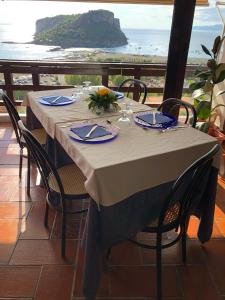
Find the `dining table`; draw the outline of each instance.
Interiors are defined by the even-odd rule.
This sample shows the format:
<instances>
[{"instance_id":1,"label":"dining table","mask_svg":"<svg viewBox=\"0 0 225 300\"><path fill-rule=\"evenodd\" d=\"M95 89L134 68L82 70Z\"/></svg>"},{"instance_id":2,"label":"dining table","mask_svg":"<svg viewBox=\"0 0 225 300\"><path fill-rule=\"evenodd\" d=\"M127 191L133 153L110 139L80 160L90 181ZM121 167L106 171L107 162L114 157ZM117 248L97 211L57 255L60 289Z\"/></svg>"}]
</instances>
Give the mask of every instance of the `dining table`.
<instances>
[{"instance_id":1,"label":"dining table","mask_svg":"<svg viewBox=\"0 0 225 300\"><path fill-rule=\"evenodd\" d=\"M65 89L29 92L26 96L23 103L27 108L27 125L32 129L40 126L44 127L48 135L46 149L56 167L71 163L75 163L86 177L85 186L90 198L89 206L82 243L85 258L83 280L83 292L86 299L95 299L100 280L102 268L102 257L109 248L132 237L148 224L156 219L167 195L175 179L192 163L207 152L217 143L216 139L187 125L173 130L162 130L158 128L143 127L135 122L133 116L139 113L152 112L152 108L147 105L142 104L125 97L117 101L122 108L128 104L132 109L130 116L131 122L118 122L121 115L120 111L113 111L103 112L99 115L88 109L88 102L89 94L100 88L94 86L84 90L82 95L77 96L71 88ZM196 195L196 206L193 212L200 220L198 231L198 238L203 243L208 241L211 237L214 213L218 170L219 169L220 155L215 156L212 166L205 176L204 185L199 187L199 191ZM84 124L97 124L104 127L110 126L115 128L117 133L114 138L104 142L95 143L75 139L72 130ZM49 96L74 97L74 102L67 105L43 105L39 99Z\"/></svg>"}]
</instances>

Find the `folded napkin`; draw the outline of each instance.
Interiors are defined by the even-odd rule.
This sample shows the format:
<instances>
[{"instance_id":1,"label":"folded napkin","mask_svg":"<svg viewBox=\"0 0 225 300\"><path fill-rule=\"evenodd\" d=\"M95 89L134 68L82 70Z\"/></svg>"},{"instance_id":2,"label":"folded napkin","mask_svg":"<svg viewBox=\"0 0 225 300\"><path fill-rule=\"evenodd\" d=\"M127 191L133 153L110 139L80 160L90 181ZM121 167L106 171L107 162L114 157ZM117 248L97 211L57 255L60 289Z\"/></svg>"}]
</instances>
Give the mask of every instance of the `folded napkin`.
<instances>
[{"instance_id":1,"label":"folded napkin","mask_svg":"<svg viewBox=\"0 0 225 300\"><path fill-rule=\"evenodd\" d=\"M57 104L68 103L66 102L71 102L72 99L70 97L55 95L57 96L49 96L41 97L42 100L48 103L53 105ZM56 100L55 102L53 101Z\"/></svg>"},{"instance_id":2,"label":"folded napkin","mask_svg":"<svg viewBox=\"0 0 225 300\"><path fill-rule=\"evenodd\" d=\"M156 124L153 124L153 113L148 113L150 114L145 114L137 116L137 118L151 125L161 124L164 125L169 124L173 122L173 119L163 114L159 113L155 113L155 116Z\"/></svg>"},{"instance_id":3,"label":"folded napkin","mask_svg":"<svg viewBox=\"0 0 225 300\"><path fill-rule=\"evenodd\" d=\"M96 128L91 134L88 138L86 136L95 125L96 127L96 124L90 124L92 125L87 125L80 127L75 128L71 128L71 131L81 138L81 139L86 140L87 138L87 140L96 138L101 137L108 135L112 135L112 133L101 126L97 126Z\"/></svg>"},{"instance_id":4,"label":"folded napkin","mask_svg":"<svg viewBox=\"0 0 225 300\"><path fill-rule=\"evenodd\" d=\"M124 98L124 94L120 92L114 91L112 92L116 95L117 99L121 99Z\"/></svg>"}]
</instances>

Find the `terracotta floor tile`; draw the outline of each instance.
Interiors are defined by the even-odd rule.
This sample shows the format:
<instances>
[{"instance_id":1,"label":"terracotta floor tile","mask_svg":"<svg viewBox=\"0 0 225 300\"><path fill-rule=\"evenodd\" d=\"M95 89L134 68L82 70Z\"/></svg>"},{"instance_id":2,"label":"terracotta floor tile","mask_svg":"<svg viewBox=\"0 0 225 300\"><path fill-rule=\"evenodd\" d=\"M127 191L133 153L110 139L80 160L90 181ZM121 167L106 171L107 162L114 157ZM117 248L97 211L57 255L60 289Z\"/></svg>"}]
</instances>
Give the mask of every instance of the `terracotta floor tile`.
<instances>
[{"instance_id":1,"label":"terracotta floor tile","mask_svg":"<svg viewBox=\"0 0 225 300\"><path fill-rule=\"evenodd\" d=\"M220 231L223 235L224 238L225 236L225 219L223 220L224 219L220 220L222 219L218 219L215 221Z\"/></svg>"},{"instance_id":2,"label":"terracotta floor tile","mask_svg":"<svg viewBox=\"0 0 225 300\"><path fill-rule=\"evenodd\" d=\"M40 267L11 267L6 266L8 267L0 267L0 297L33 297L39 276L40 272Z\"/></svg>"},{"instance_id":3,"label":"terracotta floor tile","mask_svg":"<svg viewBox=\"0 0 225 300\"><path fill-rule=\"evenodd\" d=\"M16 148L0 148L0 164L11 165L19 164L19 150Z\"/></svg>"},{"instance_id":4,"label":"terracotta floor tile","mask_svg":"<svg viewBox=\"0 0 225 300\"><path fill-rule=\"evenodd\" d=\"M201 244L196 240L191 240L187 239L187 263L190 264L203 264L204 262L204 258L203 256ZM182 252L181 243L179 242L172 247L162 250L162 260L163 264L183 264L182 259ZM156 262L156 251L154 250L146 249L142 249L142 254L143 264L155 264Z\"/></svg>"},{"instance_id":5,"label":"terracotta floor tile","mask_svg":"<svg viewBox=\"0 0 225 300\"><path fill-rule=\"evenodd\" d=\"M111 288L111 297L156 297L156 267L142 267L114 267L110 268ZM163 267L162 274L163 272L163 293L164 297L181 297L182 295L179 282L179 278L177 276L175 267Z\"/></svg>"},{"instance_id":6,"label":"terracotta floor tile","mask_svg":"<svg viewBox=\"0 0 225 300\"><path fill-rule=\"evenodd\" d=\"M141 265L141 249L135 245L130 243L130 242L127 241L125 242L113 247L111 253L110 260L110 264L113 265Z\"/></svg>"},{"instance_id":7,"label":"terracotta floor tile","mask_svg":"<svg viewBox=\"0 0 225 300\"><path fill-rule=\"evenodd\" d=\"M27 219L23 221L23 231L20 236L20 239L49 239L54 218L55 214L52 210L50 210L49 217L49 229L45 228L44 223L45 202L43 201L37 201L33 203L33 204Z\"/></svg>"},{"instance_id":8,"label":"terracotta floor tile","mask_svg":"<svg viewBox=\"0 0 225 300\"><path fill-rule=\"evenodd\" d=\"M14 243L16 242L21 230L21 220L15 219L0 219L0 244L9 244Z\"/></svg>"},{"instance_id":9,"label":"terracotta floor tile","mask_svg":"<svg viewBox=\"0 0 225 300\"><path fill-rule=\"evenodd\" d=\"M197 266L178 266L178 271L182 284L184 291L184 299L187 300L199 299L210 300L219 300L217 292L215 287L205 266L200 266L195 265Z\"/></svg>"},{"instance_id":10,"label":"terracotta floor tile","mask_svg":"<svg viewBox=\"0 0 225 300\"><path fill-rule=\"evenodd\" d=\"M17 175L18 177L19 173L19 169L18 165L4 165L6 164L2 165L0 163L0 176Z\"/></svg>"},{"instance_id":11,"label":"terracotta floor tile","mask_svg":"<svg viewBox=\"0 0 225 300\"><path fill-rule=\"evenodd\" d=\"M12 127L0 127L0 139L3 140L11 140L16 138L14 131Z\"/></svg>"},{"instance_id":12,"label":"terracotta floor tile","mask_svg":"<svg viewBox=\"0 0 225 300\"><path fill-rule=\"evenodd\" d=\"M187 234L189 238L197 238L198 227L199 225L199 220L195 217L191 217L188 228ZM216 223L214 223L213 228L212 238L222 238L223 236L218 227Z\"/></svg>"},{"instance_id":13,"label":"terracotta floor tile","mask_svg":"<svg viewBox=\"0 0 225 300\"><path fill-rule=\"evenodd\" d=\"M74 258L76 253L76 242L73 240L67 240L66 257L65 261L61 256L61 240L19 240L13 253L12 257L10 261L10 265L37 265L50 264L48 265L55 264L70 264L74 262Z\"/></svg>"},{"instance_id":14,"label":"terracotta floor tile","mask_svg":"<svg viewBox=\"0 0 225 300\"><path fill-rule=\"evenodd\" d=\"M34 298L36 300L70 300L72 291L72 285L74 273L74 267L72 266L44 266L41 275L36 294Z\"/></svg>"},{"instance_id":15,"label":"terracotta floor tile","mask_svg":"<svg viewBox=\"0 0 225 300\"><path fill-rule=\"evenodd\" d=\"M78 255L76 267L75 272L75 282L73 292L73 296L76 297L82 297L83 295L83 276L84 258L84 254L81 248L79 248L79 255ZM101 278L99 287L97 292L97 296L100 297L107 298L109 295L109 277L110 275L108 271L103 271L101 275Z\"/></svg>"},{"instance_id":16,"label":"terracotta floor tile","mask_svg":"<svg viewBox=\"0 0 225 300\"><path fill-rule=\"evenodd\" d=\"M225 295L225 254L224 256L225 250L225 243L224 239L218 240L213 240L213 238L210 242L206 243L203 247L203 253L205 257L205 262L209 270L209 271L213 277L214 282L220 292L220 294Z\"/></svg>"},{"instance_id":17,"label":"terracotta floor tile","mask_svg":"<svg viewBox=\"0 0 225 300\"><path fill-rule=\"evenodd\" d=\"M16 187L9 199L9 201L14 202L20 202L29 201L27 202L33 201L31 202L40 201L45 201L46 195L46 193L44 189L38 186L32 187L30 189L30 196L27 195L27 189L23 186L21 187Z\"/></svg>"},{"instance_id":18,"label":"terracotta floor tile","mask_svg":"<svg viewBox=\"0 0 225 300\"><path fill-rule=\"evenodd\" d=\"M0 148L12 148L10 147L15 148L19 148L19 146L16 140L0 140Z\"/></svg>"},{"instance_id":19,"label":"terracotta floor tile","mask_svg":"<svg viewBox=\"0 0 225 300\"><path fill-rule=\"evenodd\" d=\"M9 244L0 244L0 265L7 265L10 260L12 254L14 250L16 243L13 243Z\"/></svg>"},{"instance_id":20,"label":"terracotta floor tile","mask_svg":"<svg viewBox=\"0 0 225 300\"><path fill-rule=\"evenodd\" d=\"M31 203L25 202L0 202L0 219L5 219L14 218L19 219L17 218L22 218L26 217L30 209L31 205Z\"/></svg>"},{"instance_id":21,"label":"terracotta floor tile","mask_svg":"<svg viewBox=\"0 0 225 300\"><path fill-rule=\"evenodd\" d=\"M225 212L224 208L222 208L217 204L215 207L215 211L214 215L215 219L224 219L225 221Z\"/></svg>"},{"instance_id":22,"label":"terracotta floor tile","mask_svg":"<svg viewBox=\"0 0 225 300\"><path fill-rule=\"evenodd\" d=\"M9 201L15 191L16 190L18 189L20 185L19 181L19 177L17 173L17 176L0 176L0 184L1 190L0 197L0 201Z\"/></svg>"},{"instance_id":23,"label":"terracotta floor tile","mask_svg":"<svg viewBox=\"0 0 225 300\"><path fill-rule=\"evenodd\" d=\"M77 239L79 238L80 222L81 222L78 218L77 220L77 216L73 215L67 215L66 233L66 237L69 239ZM52 239L57 239L61 238L61 214L59 213L57 213L56 219L54 224L51 236Z\"/></svg>"}]
</instances>

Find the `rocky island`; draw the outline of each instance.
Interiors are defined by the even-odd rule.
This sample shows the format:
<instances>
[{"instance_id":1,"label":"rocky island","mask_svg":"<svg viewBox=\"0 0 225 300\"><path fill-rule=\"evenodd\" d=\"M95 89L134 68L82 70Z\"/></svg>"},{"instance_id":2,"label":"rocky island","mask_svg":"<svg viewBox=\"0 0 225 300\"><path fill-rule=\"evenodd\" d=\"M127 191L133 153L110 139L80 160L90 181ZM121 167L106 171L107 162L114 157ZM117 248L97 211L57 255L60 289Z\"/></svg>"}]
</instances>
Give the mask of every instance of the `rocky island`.
<instances>
[{"instance_id":1,"label":"rocky island","mask_svg":"<svg viewBox=\"0 0 225 300\"><path fill-rule=\"evenodd\" d=\"M94 48L108 48L121 46L127 44L127 39L120 27L120 23L119 19L115 18L112 12L105 10L96 10L94 11L90 11L86 13L73 15L60 15L53 17L49 17L37 20L36 25L36 30L33 43L41 45L52 45L59 46L63 48L77 47Z\"/></svg>"}]
</instances>

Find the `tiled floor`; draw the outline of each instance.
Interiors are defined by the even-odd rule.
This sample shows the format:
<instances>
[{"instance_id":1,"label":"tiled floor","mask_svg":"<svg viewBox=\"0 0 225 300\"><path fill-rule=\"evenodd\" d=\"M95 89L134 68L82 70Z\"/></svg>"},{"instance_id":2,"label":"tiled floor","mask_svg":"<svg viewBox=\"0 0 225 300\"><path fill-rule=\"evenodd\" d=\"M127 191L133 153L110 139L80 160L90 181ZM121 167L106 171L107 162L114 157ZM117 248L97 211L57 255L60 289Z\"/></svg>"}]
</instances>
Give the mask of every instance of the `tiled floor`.
<instances>
[{"instance_id":1,"label":"tiled floor","mask_svg":"<svg viewBox=\"0 0 225 300\"><path fill-rule=\"evenodd\" d=\"M79 247L82 230L84 226L84 219L77 218L71 218L68 227L68 237L67 260L63 260L60 256L60 216L50 213L49 230L45 229L43 225L44 203L45 193L42 188L32 183L31 194L31 199L27 198L25 190L25 167L23 175L23 182L19 186L18 177L18 149L12 129L6 124L0 124L0 299L53 300L82 299L82 279L83 253ZM189 237L187 254L188 258L186 266L182 265L179 245L175 246L164 251L163 256L163 288L164 298L169 300L225 300L225 183L219 181L218 187L213 236L210 242L202 246L196 238L198 222L196 218L191 219L188 232ZM155 253L148 250L142 250L129 243L125 242L113 249L109 267L103 272L101 283L98 293L98 299L115 299L120 300L131 299L140 300L155 299L156 292L155 287ZM33 178L36 178L36 172L33 168Z\"/></svg>"}]
</instances>

